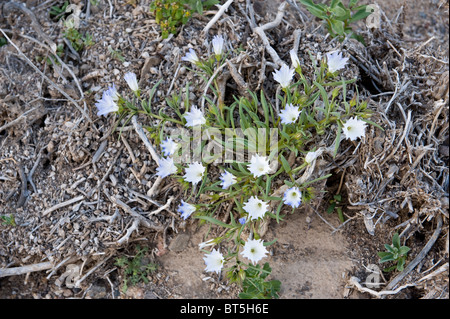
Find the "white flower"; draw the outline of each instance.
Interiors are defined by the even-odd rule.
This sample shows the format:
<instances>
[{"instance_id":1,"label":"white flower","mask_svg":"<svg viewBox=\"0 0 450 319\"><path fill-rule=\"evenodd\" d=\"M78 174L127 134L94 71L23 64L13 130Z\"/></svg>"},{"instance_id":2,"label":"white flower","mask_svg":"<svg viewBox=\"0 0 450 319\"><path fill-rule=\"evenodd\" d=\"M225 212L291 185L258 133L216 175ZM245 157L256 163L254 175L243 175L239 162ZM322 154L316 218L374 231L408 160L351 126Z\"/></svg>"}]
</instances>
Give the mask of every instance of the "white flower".
<instances>
[{"instance_id":1,"label":"white flower","mask_svg":"<svg viewBox=\"0 0 450 319\"><path fill-rule=\"evenodd\" d=\"M196 210L195 206L192 205L181 200L181 204L178 208L177 211L181 213L181 217L185 220Z\"/></svg>"},{"instance_id":2,"label":"white flower","mask_svg":"<svg viewBox=\"0 0 450 319\"><path fill-rule=\"evenodd\" d=\"M216 56L220 56L223 54L224 48L224 38L221 36L223 35L217 35L213 37L212 41L213 49L215 53Z\"/></svg>"},{"instance_id":3,"label":"white flower","mask_svg":"<svg viewBox=\"0 0 450 319\"><path fill-rule=\"evenodd\" d=\"M219 274L223 266L224 260L224 258L222 254L217 250L213 249L210 253L204 255L206 256L202 259L204 259L206 266L206 267L205 271L210 272L215 272Z\"/></svg>"},{"instance_id":4,"label":"white flower","mask_svg":"<svg viewBox=\"0 0 450 319\"><path fill-rule=\"evenodd\" d=\"M112 86L108 88L109 89L105 91L106 94L112 97L113 101L117 102L118 101L120 96L119 95L117 90L115 86L115 84L112 85Z\"/></svg>"},{"instance_id":5,"label":"white flower","mask_svg":"<svg viewBox=\"0 0 450 319\"><path fill-rule=\"evenodd\" d=\"M191 48L190 48L188 53L183 57L180 59L183 61L191 62L191 63L195 64L199 62L199 58L197 56L195 51Z\"/></svg>"},{"instance_id":6,"label":"white flower","mask_svg":"<svg viewBox=\"0 0 450 319\"><path fill-rule=\"evenodd\" d=\"M346 64L349 59L347 58L342 57L342 53L338 51L334 51L326 54L327 58L327 63L329 72L332 73L344 68Z\"/></svg>"},{"instance_id":7,"label":"white flower","mask_svg":"<svg viewBox=\"0 0 450 319\"><path fill-rule=\"evenodd\" d=\"M249 170L253 175L254 177L258 177L263 175L269 172L270 170L269 162L267 158L268 157L256 155L252 156L250 164L248 166Z\"/></svg>"},{"instance_id":8,"label":"white flower","mask_svg":"<svg viewBox=\"0 0 450 319\"><path fill-rule=\"evenodd\" d=\"M158 170L157 171L156 175L161 176L159 177L164 178L168 176L177 172L177 167L175 166L172 158L166 158L168 159L162 158L159 161L159 165L156 170Z\"/></svg>"},{"instance_id":9,"label":"white flower","mask_svg":"<svg viewBox=\"0 0 450 319\"><path fill-rule=\"evenodd\" d=\"M113 98L108 92L109 91L105 91L102 96L102 99L98 100L95 104L98 110L97 114L98 116L105 115L109 113L118 111L119 109L118 105L115 102Z\"/></svg>"},{"instance_id":10,"label":"white flower","mask_svg":"<svg viewBox=\"0 0 450 319\"><path fill-rule=\"evenodd\" d=\"M289 85L294 75L295 69L289 69L289 67L288 66L284 64L279 70L272 73L275 80L280 84L282 88L287 88Z\"/></svg>"},{"instance_id":11,"label":"white flower","mask_svg":"<svg viewBox=\"0 0 450 319\"><path fill-rule=\"evenodd\" d=\"M220 179L222 182L221 184L223 189L227 189L227 188L235 183L236 183L236 177L232 174L227 171L225 171L225 172L221 174Z\"/></svg>"},{"instance_id":12,"label":"white flower","mask_svg":"<svg viewBox=\"0 0 450 319\"><path fill-rule=\"evenodd\" d=\"M323 152L319 151L311 151L307 153L305 157L305 162L309 164L310 164Z\"/></svg>"},{"instance_id":13,"label":"white flower","mask_svg":"<svg viewBox=\"0 0 450 319\"><path fill-rule=\"evenodd\" d=\"M255 196L253 196L249 198L249 200L244 204L243 209L249 214L248 216L250 220L255 220L259 218L265 217L264 216L268 209L268 203L265 202L259 199Z\"/></svg>"},{"instance_id":14,"label":"white flower","mask_svg":"<svg viewBox=\"0 0 450 319\"><path fill-rule=\"evenodd\" d=\"M192 106L190 111L185 113L184 117L185 117L187 123L185 125L189 127L193 127L199 125L205 124L206 123L206 119L203 115L202 111L195 106Z\"/></svg>"},{"instance_id":15,"label":"white flower","mask_svg":"<svg viewBox=\"0 0 450 319\"><path fill-rule=\"evenodd\" d=\"M300 62L297 54L294 50L291 50L289 51L292 64L292 65L295 69L299 67L300 66Z\"/></svg>"},{"instance_id":16,"label":"white flower","mask_svg":"<svg viewBox=\"0 0 450 319\"><path fill-rule=\"evenodd\" d=\"M346 138L350 139L352 141L365 136L365 130L366 122L363 121L352 117L344 124L343 128L343 132Z\"/></svg>"},{"instance_id":17,"label":"white flower","mask_svg":"<svg viewBox=\"0 0 450 319\"><path fill-rule=\"evenodd\" d=\"M298 107L294 106L291 104L286 104L285 109L281 111L279 115L281 119L281 123L284 124L290 124L295 122L298 118L300 114L300 111Z\"/></svg>"},{"instance_id":18,"label":"white flower","mask_svg":"<svg viewBox=\"0 0 450 319\"><path fill-rule=\"evenodd\" d=\"M203 175L206 168L199 162L193 162L195 163L191 163L185 170L185 172L184 179L188 182L192 182L190 183L196 184L202 180Z\"/></svg>"},{"instance_id":19,"label":"white flower","mask_svg":"<svg viewBox=\"0 0 450 319\"><path fill-rule=\"evenodd\" d=\"M241 254L255 264L263 258L265 257L268 252L263 244L262 238L258 240L252 239L246 242L241 253Z\"/></svg>"},{"instance_id":20,"label":"white flower","mask_svg":"<svg viewBox=\"0 0 450 319\"><path fill-rule=\"evenodd\" d=\"M124 75L124 79L127 83L131 90L135 92L139 90L138 83L136 78L136 74L132 73L133 72L129 72Z\"/></svg>"},{"instance_id":21,"label":"white flower","mask_svg":"<svg viewBox=\"0 0 450 319\"><path fill-rule=\"evenodd\" d=\"M200 243L198 246L199 246L199 250L203 249L204 247L211 246L215 244L214 239L211 239L205 242Z\"/></svg>"},{"instance_id":22,"label":"white flower","mask_svg":"<svg viewBox=\"0 0 450 319\"><path fill-rule=\"evenodd\" d=\"M166 156L170 156L174 154L178 146L178 144L174 142L171 138L168 138L160 144L162 150L164 155Z\"/></svg>"},{"instance_id":23,"label":"white flower","mask_svg":"<svg viewBox=\"0 0 450 319\"><path fill-rule=\"evenodd\" d=\"M293 188L288 189L284 194L283 200L284 204L290 205L291 207L296 208L300 206L302 197L301 191L296 187L291 187Z\"/></svg>"}]
</instances>

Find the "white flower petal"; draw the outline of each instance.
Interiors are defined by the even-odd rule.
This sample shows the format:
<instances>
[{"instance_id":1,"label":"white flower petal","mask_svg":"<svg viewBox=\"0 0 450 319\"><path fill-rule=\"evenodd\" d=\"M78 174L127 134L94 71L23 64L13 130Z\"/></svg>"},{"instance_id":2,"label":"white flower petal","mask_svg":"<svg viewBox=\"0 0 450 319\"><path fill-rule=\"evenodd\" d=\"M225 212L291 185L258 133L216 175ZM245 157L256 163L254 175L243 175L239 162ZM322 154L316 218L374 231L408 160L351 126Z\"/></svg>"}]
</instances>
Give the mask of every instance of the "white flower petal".
<instances>
[{"instance_id":1,"label":"white flower petal","mask_svg":"<svg viewBox=\"0 0 450 319\"><path fill-rule=\"evenodd\" d=\"M211 239L205 242L200 243L198 246L199 246L199 250L200 250L208 246L211 246L215 244L214 241L214 239Z\"/></svg>"},{"instance_id":2,"label":"white flower petal","mask_svg":"<svg viewBox=\"0 0 450 319\"><path fill-rule=\"evenodd\" d=\"M278 70L272 73L274 78L274 80L278 82L282 88L287 88L290 84L295 72L295 69L289 69L288 65L283 64L283 66Z\"/></svg>"},{"instance_id":3,"label":"white flower petal","mask_svg":"<svg viewBox=\"0 0 450 319\"><path fill-rule=\"evenodd\" d=\"M268 161L267 157L256 154L252 156L250 163L248 166L250 172L252 173L254 177L258 177L264 175L270 171L269 161Z\"/></svg>"},{"instance_id":4,"label":"white flower petal","mask_svg":"<svg viewBox=\"0 0 450 319\"><path fill-rule=\"evenodd\" d=\"M102 96L102 99L98 100L95 104L98 110L97 114L98 116L105 115L112 112L117 112L119 109L118 105L114 102L113 97L107 92L109 91L105 91Z\"/></svg>"},{"instance_id":5,"label":"white flower petal","mask_svg":"<svg viewBox=\"0 0 450 319\"><path fill-rule=\"evenodd\" d=\"M196 210L195 206L192 205L181 200L181 204L178 208L177 211L181 213L181 217L185 220Z\"/></svg>"},{"instance_id":6,"label":"white flower petal","mask_svg":"<svg viewBox=\"0 0 450 319\"><path fill-rule=\"evenodd\" d=\"M166 158L168 159L162 158L161 158L159 162L159 165L156 170L158 170L157 171L156 175L162 177L160 178L164 178L168 176L177 172L177 167L175 166L172 158Z\"/></svg>"},{"instance_id":7,"label":"white flower petal","mask_svg":"<svg viewBox=\"0 0 450 319\"><path fill-rule=\"evenodd\" d=\"M191 163L185 170L185 174L184 177L185 181L190 182L194 184L196 184L202 180L204 172L206 168L199 162L193 162L195 163Z\"/></svg>"},{"instance_id":8,"label":"white flower petal","mask_svg":"<svg viewBox=\"0 0 450 319\"><path fill-rule=\"evenodd\" d=\"M251 196L248 200L243 206L244 211L246 211L250 220L256 220L259 218L263 218L265 214L268 210L268 203L263 201L259 199L255 196Z\"/></svg>"},{"instance_id":9,"label":"white flower petal","mask_svg":"<svg viewBox=\"0 0 450 319\"><path fill-rule=\"evenodd\" d=\"M265 257L268 252L266 248L263 244L262 238L258 240L252 239L246 242L241 253L241 255L248 259L254 264L258 263L261 259Z\"/></svg>"},{"instance_id":10,"label":"white flower petal","mask_svg":"<svg viewBox=\"0 0 450 319\"><path fill-rule=\"evenodd\" d=\"M281 123L284 124L290 124L295 122L298 118L300 114L300 111L298 107L294 106L291 104L286 104L285 109L281 111L279 115L281 119Z\"/></svg>"},{"instance_id":11,"label":"white flower petal","mask_svg":"<svg viewBox=\"0 0 450 319\"><path fill-rule=\"evenodd\" d=\"M198 62L199 62L199 60L198 56L197 56L195 51L191 48L190 48L188 53L183 57L180 59L183 61L189 62L195 64Z\"/></svg>"},{"instance_id":12,"label":"white flower petal","mask_svg":"<svg viewBox=\"0 0 450 319\"><path fill-rule=\"evenodd\" d=\"M194 126L205 124L206 120L201 110L199 109L194 105L193 105L188 113L187 111L184 116L186 120L186 122L185 126L192 127L196 127Z\"/></svg>"},{"instance_id":13,"label":"white flower petal","mask_svg":"<svg viewBox=\"0 0 450 319\"><path fill-rule=\"evenodd\" d=\"M289 51L292 64L293 68L295 68L295 69L300 66L300 61L297 54L294 50L291 50Z\"/></svg>"},{"instance_id":14,"label":"white flower petal","mask_svg":"<svg viewBox=\"0 0 450 319\"><path fill-rule=\"evenodd\" d=\"M160 144L161 148L163 152L164 156L170 156L174 154L178 146L178 144L174 142L171 138L168 138Z\"/></svg>"},{"instance_id":15,"label":"white flower petal","mask_svg":"<svg viewBox=\"0 0 450 319\"><path fill-rule=\"evenodd\" d=\"M350 139L352 141L365 136L365 132L366 122L363 121L356 118L350 118L345 124L344 122L343 131L343 132L346 138Z\"/></svg>"},{"instance_id":16,"label":"white flower petal","mask_svg":"<svg viewBox=\"0 0 450 319\"><path fill-rule=\"evenodd\" d=\"M342 53L338 51L334 51L326 54L327 58L327 62L329 73L333 73L341 69L345 68L345 64L346 65L349 58L346 58L342 57Z\"/></svg>"},{"instance_id":17,"label":"white flower petal","mask_svg":"<svg viewBox=\"0 0 450 319\"><path fill-rule=\"evenodd\" d=\"M138 84L136 76L137 75L131 72L129 72L124 75L124 79L127 83L131 90L135 92L139 90Z\"/></svg>"},{"instance_id":18,"label":"white flower petal","mask_svg":"<svg viewBox=\"0 0 450 319\"><path fill-rule=\"evenodd\" d=\"M212 40L213 49L215 54L215 55L219 56L223 54L224 48L224 38L221 36L223 35L215 35Z\"/></svg>"},{"instance_id":19,"label":"white flower petal","mask_svg":"<svg viewBox=\"0 0 450 319\"><path fill-rule=\"evenodd\" d=\"M299 207L301 203L302 195L301 191L296 187L293 187L289 189L284 193L283 200L284 204L288 205L294 208L295 208Z\"/></svg>"},{"instance_id":20,"label":"white flower petal","mask_svg":"<svg viewBox=\"0 0 450 319\"><path fill-rule=\"evenodd\" d=\"M222 254L217 250L213 249L210 253L204 255L206 256L202 259L204 259L206 266L206 267L205 271L210 272L215 272L219 274L223 266L224 260L224 258Z\"/></svg>"},{"instance_id":21,"label":"white flower petal","mask_svg":"<svg viewBox=\"0 0 450 319\"><path fill-rule=\"evenodd\" d=\"M112 85L112 86L108 88L109 89L105 91L106 94L112 97L113 101L116 102L119 100L120 95L119 95L117 90L115 86L115 84Z\"/></svg>"},{"instance_id":22,"label":"white flower petal","mask_svg":"<svg viewBox=\"0 0 450 319\"><path fill-rule=\"evenodd\" d=\"M235 183L236 183L236 177L232 174L227 171L225 171L225 172L221 174L220 179L222 181L221 185L223 189L226 189Z\"/></svg>"}]
</instances>

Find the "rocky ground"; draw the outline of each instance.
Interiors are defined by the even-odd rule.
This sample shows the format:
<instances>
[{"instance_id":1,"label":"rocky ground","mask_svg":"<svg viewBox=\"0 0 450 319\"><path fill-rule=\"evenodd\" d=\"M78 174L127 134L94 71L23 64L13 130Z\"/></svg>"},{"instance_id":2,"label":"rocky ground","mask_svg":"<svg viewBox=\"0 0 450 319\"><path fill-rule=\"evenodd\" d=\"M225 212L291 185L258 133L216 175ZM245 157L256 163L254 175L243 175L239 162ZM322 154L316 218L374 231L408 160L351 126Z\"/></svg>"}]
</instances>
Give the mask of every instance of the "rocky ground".
<instances>
[{"instance_id":1,"label":"rocky ground","mask_svg":"<svg viewBox=\"0 0 450 319\"><path fill-rule=\"evenodd\" d=\"M183 90L189 80L192 101L199 103L205 83L191 72L181 60L189 47L206 56L212 34L227 34L231 48L241 48L236 64L242 77L254 91L264 88L275 104L270 56L257 35L253 33L248 20L250 2L258 25L272 21L282 1L236 0L206 35L200 32L218 11L215 7L191 18L174 36L162 40L159 27L149 9L149 1L95 1L71 0L81 11L80 33L92 35L93 43L79 52L73 52L64 44L63 27L50 13L52 6L61 5L63 1L23 0L29 10L19 6L20 1L1 1L0 6L0 39L6 35L11 41L0 47L0 213L2 217L0 245L0 298L108 298L166 299L171 298L237 298L239 289L224 278L204 272L203 254L197 249L208 233L221 231L198 225L194 220L183 221L175 211L181 198L181 189L176 180L168 179L155 186L156 164L130 124L126 125L120 136L112 130L113 118L96 116L95 102L112 81L124 89L123 73L134 71L145 94L162 78L155 94L154 109L165 108L164 97ZM278 239L271 247L268 261L273 269L271 277L282 282L281 298L448 298L448 166L449 146L448 113L448 1L396 1L379 1L382 22L379 28L368 29L362 21L356 26L367 42L366 48L352 39L341 43L330 39L324 27L301 6L290 2L278 27L267 32L270 43L282 59L289 61L289 52L299 33L299 56L307 74L310 70L308 51L317 54L339 47L352 57L345 76L359 78L356 87L374 113L372 120L383 128L369 127L364 143L342 143L342 154L335 159L323 156L317 168L333 175L320 185L325 192L310 205L301 207L279 224L272 220L267 227L266 240ZM416 265L411 271L386 273L381 276L382 286L374 289L359 285L355 278L363 282L374 273L371 265L381 266L377 254L397 231L411 250L406 264ZM124 268L117 265L118 258L134 258L138 253L137 246L148 248L142 259L143 264L157 264L156 270L147 276L148 283L140 283L123 292ZM150 227L142 227L127 240L122 240L133 221L130 211L142 213L153 211L170 201L169 208L149 217ZM336 215L325 212L332 194L341 193L345 222L341 223ZM239 92L239 84L232 76L226 80L228 97ZM59 44L64 46L59 64L51 53ZM20 274L5 274L5 269L22 270L25 265L33 268ZM16 225L7 222L13 216ZM393 294L378 294L384 290Z\"/></svg>"}]
</instances>

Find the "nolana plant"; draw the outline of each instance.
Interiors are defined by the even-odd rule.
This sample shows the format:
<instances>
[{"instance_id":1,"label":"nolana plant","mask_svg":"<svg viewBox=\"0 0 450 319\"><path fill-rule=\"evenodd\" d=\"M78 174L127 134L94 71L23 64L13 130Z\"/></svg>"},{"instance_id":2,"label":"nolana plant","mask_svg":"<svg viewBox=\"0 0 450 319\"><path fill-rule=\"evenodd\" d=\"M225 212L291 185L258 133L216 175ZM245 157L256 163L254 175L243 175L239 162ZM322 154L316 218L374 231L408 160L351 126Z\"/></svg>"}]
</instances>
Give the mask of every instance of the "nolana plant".
<instances>
[{"instance_id":1,"label":"nolana plant","mask_svg":"<svg viewBox=\"0 0 450 319\"><path fill-rule=\"evenodd\" d=\"M344 80L339 74L349 61L340 51L329 52L319 62L310 54L314 74L309 78L305 77L296 52L290 51L292 66L284 65L271 74L280 93L275 97L276 106L269 102L264 91L235 96L232 101L225 101L216 80L233 50L227 51L225 39L220 35L215 35L211 42L213 49L208 57L201 60L191 48L181 60L192 67L192 71L209 83L213 97L203 96L197 105L191 103L189 83L185 86L185 94L175 92L165 99L170 114L162 107L156 112L152 101L160 81L148 92L143 92L139 87L136 74L129 72L124 75L124 79L133 94L121 93L113 83L97 102L98 115L117 114L116 127L132 121L135 126L137 114L147 117L153 124L147 128L154 143L162 155L157 160L156 176L161 179L172 177L182 185L182 196L177 209L182 219L198 219L199 223L219 227L219 235L199 244L199 249L204 253L205 271L219 273L225 270L228 281L239 283L242 288L241 298L277 298L280 286L278 281L269 280L270 268L268 262L261 268L258 264L269 255L268 248L277 241L264 242L261 225L271 219L279 222L284 219L283 208L294 213L296 209L313 198L316 191L313 186L315 182L328 178L330 174L313 178L309 172L324 149L311 145L316 137L334 132L335 136L334 143L327 151L334 156L338 153L341 140L345 138L354 141L364 137L366 125L372 123L369 119L371 114L366 101L361 101L356 93L351 100L347 100L347 89L356 79ZM220 215L226 206L230 217L224 221ZM303 159L301 165L289 160L290 156ZM169 121L172 127L170 131L164 128Z\"/></svg>"},{"instance_id":2,"label":"nolana plant","mask_svg":"<svg viewBox=\"0 0 450 319\"><path fill-rule=\"evenodd\" d=\"M389 272L394 270L403 271L406 262L407 254L410 250L410 248L406 246L401 246L399 235L398 233L394 233L392 240L392 245L386 244L384 245L387 251L383 252L378 252L378 256L381 258L380 263L392 261L396 264L392 266L384 269L382 271Z\"/></svg>"},{"instance_id":3,"label":"nolana plant","mask_svg":"<svg viewBox=\"0 0 450 319\"><path fill-rule=\"evenodd\" d=\"M311 0L297 0L302 4L303 4L310 13L323 20L331 37L338 37L341 42L348 35L364 44L365 44L364 38L354 32L351 24L359 20L364 19L369 16L372 12L367 9L367 5L357 5L358 0L350 0L347 8L340 0L332 0L329 5L322 3L316 3Z\"/></svg>"}]
</instances>

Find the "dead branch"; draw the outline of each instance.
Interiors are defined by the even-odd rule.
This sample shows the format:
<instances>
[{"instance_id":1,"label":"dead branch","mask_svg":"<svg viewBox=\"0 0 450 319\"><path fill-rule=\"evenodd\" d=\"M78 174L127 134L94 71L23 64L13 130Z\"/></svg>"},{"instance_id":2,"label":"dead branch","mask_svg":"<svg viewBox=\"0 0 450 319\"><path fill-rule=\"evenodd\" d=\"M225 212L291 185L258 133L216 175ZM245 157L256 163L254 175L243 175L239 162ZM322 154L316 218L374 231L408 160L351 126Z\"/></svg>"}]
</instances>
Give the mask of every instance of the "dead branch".
<instances>
[{"instance_id":1,"label":"dead branch","mask_svg":"<svg viewBox=\"0 0 450 319\"><path fill-rule=\"evenodd\" d=\"M75 105L75 106L92 125L93 123L92 119L89 116L84 109L82 109L76 101L49 78L38 68L34 65L31 61L16 45L6 34L1 27L0 30L5 38L17 51L37 73L39 73L46 81L50 83L52 87L53 87ZM86 109L86 105L85 103L85 107Z\"/></svg>"},{"instance_id":2,"label":"dead branch","mask_svg":"<svg viewBox=\"0 0 450 319\"><path fill-rule=\"evenodd\" d=\"M85 198L84 195L79 195L81 196L76 197L61 203L53 206L45 210L42 214L42 216L45 216L58 209L72 204L79 201L84 199Z\"/></svg>"},{"instance_id":3,"label":"dead branch","mask_svg":"<svg viewBox=\"0 0 450 319\"><path fill-rule=\"evenodd\" d=\"M134 115L131 120L135 130L138 135L150 153L150 154L155 162L159 165L160 159L154 148L151 143L148 139L142 127L137 121L137 117L138 116Z\"/></svg>"},{"instance_id":4,"label":"dead branch","mask_svg":"<svg viewBox=\"0 0 450 319\"><path fill-rule=\"evenodd\" d=\"M374 296L380 298L387 295L394 295L396 294L402 290L408 287L415 286L415 284L407 284L400 287L394 290L386 290L380 291L378 292L368 288L362 286L359 282L359 278L353 276L353 277L350 278L350 284L356 288L361 292L365 292L369 293Z\"/></svg>"},{"instance_id":5,"label":"dead branch","mask_svg":"<svg viewBox=\"0 0 450 319\"><path fill-rule=\"evenodd\" d=\"M252 25L253 32L257 34L261 39L267 52L269 53L274 63L280 67L286 64L279 56L275 50L272 47L265 33L265 31L278 27L281 22L284 15L287 2L283 1L280 5L277 12L276 18L272 21L263 25L264 26L254 27Z\"/></svg>"},{"instance_id":6,"label":"dead branch","mask_svg":"<svg viewBox=\"0 0 450 319\"><path fill-rule=\"evenodd\" d=\"M40 263L29 265L19 267L9 268L1 268L0 271L0 278L3 277L9 276L26 274L27 273L41 271L50 269L53 267L53 263L49 262L42 262L44 263Z\"/></svg>"}]
</instances>

